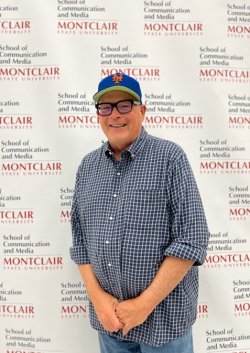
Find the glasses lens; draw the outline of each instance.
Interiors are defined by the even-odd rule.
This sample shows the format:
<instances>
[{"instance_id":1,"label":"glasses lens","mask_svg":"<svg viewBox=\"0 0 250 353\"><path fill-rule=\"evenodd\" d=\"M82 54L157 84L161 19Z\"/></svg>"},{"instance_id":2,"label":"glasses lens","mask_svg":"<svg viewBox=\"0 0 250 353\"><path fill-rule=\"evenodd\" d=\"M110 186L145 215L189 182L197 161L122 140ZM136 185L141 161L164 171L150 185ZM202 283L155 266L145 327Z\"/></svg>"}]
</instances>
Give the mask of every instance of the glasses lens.
<instances>
[{"instance_id":1,"label":"glasses lens","mask_svg":"<svg viewBox=\"0 0 250 353\"><path fill-rule=\"evenodd\" d=\"M122 114L126 113L131 112L132 108L132 102L130 101L121 101L123 102L119 102L117 105L117 108L118 112Z\"/></svg>"},{"instance_id":2,"label":"glasses lens","mask_svg":"<svg viewBox=\"0 0 250 353\"><path fill-rule=\"evenodd\" d=\"M103 116L106 116L111 114L112 109L112 105L108 103L107 104L105 103L101 104L99 104L97 110L98 108L98 113Z\"/></svg>"}]
</instances>

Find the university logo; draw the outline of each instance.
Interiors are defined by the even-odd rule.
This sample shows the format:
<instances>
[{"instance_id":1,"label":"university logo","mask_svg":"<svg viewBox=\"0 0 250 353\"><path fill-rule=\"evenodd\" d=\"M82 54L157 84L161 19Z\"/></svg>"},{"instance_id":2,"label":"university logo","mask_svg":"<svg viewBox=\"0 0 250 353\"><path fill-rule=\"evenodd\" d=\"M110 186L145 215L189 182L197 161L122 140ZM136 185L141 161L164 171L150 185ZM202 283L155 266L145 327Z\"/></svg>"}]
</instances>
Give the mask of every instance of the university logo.
<instances>
[{"instance_id":1,"label":"university logo","mask_svg":"<svg viewBox=\"0 0 250 353\"><path fill-rule=\"evenodd\" d=\"M229 268L234 267L249 267L250 265L250 257L249 253L241 253L237 252L239 253L231 253L208 255L206 259L205 258L204 267L207 268L219 267L221 266ZM217 265L218 266L213 266L213 265Z\"/></svg>"},{"instance_id":2,"label":"university logo","mask_svg":"<svg viewBox=\"0 0 250 353\"><path fill-rule=\"evenodd\" d=\"M197 315L198 319L201 319L208 318L208 305L203 303L202 303L198 305L197 311Z\"/></svg>"},{"instance_id":3,"label":"university logo","mask_svg":"<svg viewBox=\"0 0 250 353\"><path fill-rule=\"evenodd\" d=\"M62 305L61 308L61 318L64 319L70 319L87 318L89 315L89 309L88 304L73 304L68 305Z\"/></svg>"},{"instance_id":4,"label":"university logo","mask_svg":"<svg viewBox=\"0 0 250 353\"><path fill-rule=\"evenodd\" d=\"M239 303L235 303L234 306L234 310L235 316L249 316L250 314L250 302L248 301L244 301L246 302Z\"/></svg>"},{"instance_id":5,"label":"university logo","mask_svg":"<svg viewBox=\"0 0 250 353\"><path fill-rule=\"evenodd\" d=\"M36 270L34 271L41 270L47 271L56 270L61 270L63 267L63 259L61 256L45 255L41 256L37 255L38 256L33 256L31 255L27 256L23 255L25 256L14 256L4 257L1 261L3 268L3 270L23 270L27 271Z\"/></svg>"}]
</instances>

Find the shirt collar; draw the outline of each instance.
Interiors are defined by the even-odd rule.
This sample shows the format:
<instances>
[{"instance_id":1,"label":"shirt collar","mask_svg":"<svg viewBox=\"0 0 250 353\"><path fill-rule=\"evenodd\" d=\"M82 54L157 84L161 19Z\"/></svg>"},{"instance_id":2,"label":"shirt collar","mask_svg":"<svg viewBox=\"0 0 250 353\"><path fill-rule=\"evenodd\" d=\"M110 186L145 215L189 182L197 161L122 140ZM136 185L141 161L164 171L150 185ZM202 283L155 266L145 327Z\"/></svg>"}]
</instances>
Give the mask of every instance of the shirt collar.
<instances>
[{"instance_id":1,"label":"shirt collar","mask_svg":"<svg viewBox=\"0 0 250 353\"><path fill-rule=\"evenodd\" d=\"M138 137L126 150L129 154L132 159L134 159L139 153L142 149L148 137L148 134L144 128L145 127L142 127L140 135ZM108 141L107 140L104 144L104 151L106 156L110 158L111 156L112 158L113 153L111 149Z\"/></svg>"}]
</instances>

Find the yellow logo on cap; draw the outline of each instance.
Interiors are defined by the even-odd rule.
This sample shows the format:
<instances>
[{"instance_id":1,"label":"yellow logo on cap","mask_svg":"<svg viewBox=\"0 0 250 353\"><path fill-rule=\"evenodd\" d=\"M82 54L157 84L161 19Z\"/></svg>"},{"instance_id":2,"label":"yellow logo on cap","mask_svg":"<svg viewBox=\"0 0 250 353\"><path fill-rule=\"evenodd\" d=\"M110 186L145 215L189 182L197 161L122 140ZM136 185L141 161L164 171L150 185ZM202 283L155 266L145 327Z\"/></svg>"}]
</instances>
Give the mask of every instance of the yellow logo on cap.
<instances>
[{"instance_id":1,"label":"yellow logo on cap","mask_svg":"<svg viewBox=\"0 0 250 353\"><path fill-rule=\"evenodd\" d=\"M122 72L120 75L114 74L113 76L113 80L115 84L119 84L122 80L123 79Z\"/></svg>"}]
</instances>

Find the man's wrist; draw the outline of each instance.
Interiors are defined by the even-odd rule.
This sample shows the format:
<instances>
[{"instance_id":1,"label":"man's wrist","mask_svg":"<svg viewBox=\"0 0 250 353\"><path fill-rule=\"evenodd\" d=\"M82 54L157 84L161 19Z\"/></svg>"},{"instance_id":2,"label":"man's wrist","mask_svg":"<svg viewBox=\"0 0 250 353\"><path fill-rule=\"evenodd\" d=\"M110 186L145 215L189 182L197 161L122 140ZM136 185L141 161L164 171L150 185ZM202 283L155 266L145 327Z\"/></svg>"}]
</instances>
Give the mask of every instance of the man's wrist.
<instances>
[{"instance_id":1,"label":"man's wrist","mask_svg":"<svg viewBox=\"0 0 250 353\"><path fill-rule=\"evenodd\" d=\"M89 294L88 292L89 298L89 300L93 303L91 304L95 305L95 303L100 301L104 294L105 293L101 287L97 288L94 289L96 290L92 290Z\"/></svg>"},{"instance_id":2,"label":"man's wrist","mask_svg":"<svg viewBox=\"0 0 250 353\"><path fill-rule=\"evenodd\" d=\"M117 303L118 303L118 299L113 296L105 291L101 288L99 288L98 291L94 292L92 296L89 298L92 303L95 307L96 304L103 303L101 304L109 302L111 304L113 301L114 305Z\"/></svg>"},{"instance_id":3,"label":"man's wrist","mask_svg":"<svg viewBox=\"0 0 250 353\"><path fill-rule=\"evenodd\" d=\"M153 297L149 295L150 294L145 291L141 293L137 299L139 300L140 304L141 305L143 310L144 310L150 315L153 310L154 310L158 303L156 303Z\"/></svg>"}]
</instances>

